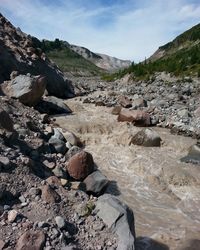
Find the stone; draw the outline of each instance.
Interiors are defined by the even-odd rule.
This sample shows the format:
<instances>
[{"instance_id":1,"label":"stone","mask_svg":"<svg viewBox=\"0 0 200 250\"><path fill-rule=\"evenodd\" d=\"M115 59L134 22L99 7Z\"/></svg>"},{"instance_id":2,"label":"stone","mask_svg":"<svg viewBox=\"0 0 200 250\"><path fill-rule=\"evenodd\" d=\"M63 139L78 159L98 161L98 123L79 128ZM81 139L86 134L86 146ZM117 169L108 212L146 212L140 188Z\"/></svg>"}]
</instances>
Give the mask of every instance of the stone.
<instances>
[{"instance_id":1,"label":"stone","mask_svg":"<svg viewBox=\"0 0 200 250\"><path fill-rule=\"evenodd\" d=\"M135 110L139 108L147 107L147 101L142 98L136 98L138 99L134 99L132 103L132 109L136 109Z\"/></svg>"},{"instance_id":2,"label":"stone","mask_svg":"<svg viewBox=\"0 0 200 250\"><path fill-rule=\"evenodd\" d=\"M0 129L4 129L8 131L13 132L14 130L13 122L10 117L8 113L3 109L0 106Z\"/></svg>"},{"instance_id":3,"label":"stone","mask_svg":"<svg viewBox=\"0 0 200 250\"><path fill-rule=\"evenodd\" d=\"M53 148L53 152L64 154L66 153L67 149L67 148L64 141L61 140L54 137L52 137L49 139L49 143Z\"/></svg>"},{"instance_id":4,"label":"stone","mask_svg":"<svg viewBox=\"0 0 200 250\"><path fill-rule=\"evenodd\" d=\"M135 235L134 216L132 210L130 210L128 206L124 204L118 199L116 197L109 194L105 194L101 196L97 200L96 204L96 208L97 214L112 231L113 232L117 234L119 240L117 250L134 250Z\"/></svg>"},{"instance_id":5,"label":"stone","mask_svg":"<svg viewBox=\"0 0 200 250\"><path fill-rule=\"evenodd\" d=\"M10 97L17 98L21 102L26 105L31 106L35 106L40 100L46 88L46 82L45 77L41 76L20 75L18 76L12 80L7 82L4 86L4 83L2 87L4 93Z\"/></svg>"},{"instance_id":6,"label":"stone","mask_svg":"<svg viewBox=\"0 0 200 250\"><path fill-rule=\"evenodd\" d=\"M198 164L200 164L200 145L198 144L191 146L188 151L188 155L182 158L181 157L181 161L186 162L190 162Z\"/></svg>"},{"instance_id":7,"label":"stone","mask_svg":"<svg viewBox=\"0 0 200 250\"><path fill-rule=\"evenodd\" d=\"M69 159L74 155L83 150L79 147L77 146L72 146L67 152L65 156L66 156L67 159Z\"/></svg>"},{"instance_id":8,"label":"stone","mask_svg":"<svg viewBox=\"0 0 200 250\"><path fill-rule=\"evenodd\" d=\"M130 122L137 126L150 126L151 124L150 116L147 112L139 110L130 110L123 108L120 112L117 119L120 122Z\"/></svg>"},{"instance_id":9,"label":"stone","mask_svg":"<svg viewBox=\"0 0 200 250\"><path fill-rule=\"evenodd\" d=\"M44 98L38 103L37 108L41 113L46 113L50 115L63 114L68 114L72 113L72 111L63 101L63 100L58 98L54 96L48 96Z\"/></svg>"},{"instance_id":10,"label":"stone","mask_svg":"<svg viewBox=\"0 0 200 250\"><path fill-rule=\"evenodd\" d=\"M133 144L148 147L159 147L161 144L161 139L159 135L156 131L153 130L148 128L149 129L144 129L135 134L131 139L130 144Z\"/></svg>"},{"instance_id":11,"label":"stone","mask_svg":"<svg viewBox=\"0 0 200 250\"><path fill-rule=\"evenodd\" d=\"M70 183L70 188L74 190L80 190L85 191L86 190L85 185L85 183L77 181L73 182Z\"/></svg>"},{"instance_id":12,"label":"stone","mask_svg":"<svg viewBox=\"0 0 200 250\"><path fill-rule=\"evenodd\" d=\"M56 216L55 219L55 221L58 227L61 229L65 228L66 224L66 222L64 218L60 216Z\"/></svg>"},{"instance_id":13,"label":"stone","mask_svg":"<svg viewBox=\"0 0 200 250\"><path fill-rule=\"evenodd\" d=\"M120 112L122 108L121 106L117 106L113 107L113 108L111 112L111 114L115 115L119 115Z\"/></svg>"},{"instance_id":14,"label":"stone","mask_svg":"<svg viewBox=\"0 0 200 250\"><path fill-rule=\"evenodd\" d=\"M50 169L53 169L55 166L56 165L55 162L49 162L48 160L44 160L43 163L44 165Z\"/></svg>"},{"instance_id":15,"label":"stone","mask_svg":"<svg viewBox=\"0 0 200 250\"><path fill-rule=\"evenodd\" d=\"M60 187L61 183L59 179L55 176L51 176L47 178L46 181L49 185L58 187L59 185Z\"/></svg>"},{"instance_id":16,"label":"stone","mask_svg":"<svg viewBox=\"0 0 200 250\"><path fill-rule=\"evenodd\" d=\"M86 191L98 195L102 193L102 192L106 187L108 183L108 179L98 170L96 171L95 171L91 174L86 177L83 182L85 183L86 187Z\"/></svg>"},{"instance_id":17,"label":"stone","mask_svg":"<svg viewBox=\"0 0 200 250\"><path fill-rule=\"evenodd\" d=\"M68 184L68 180L66 179L61 178L61 180L60 178L61 184L63 187L67 185Z\"/></svg>"},{"instance_id":18,"label":"stone","mask_svg":"<svg viewBox=\"0 0 200 250\"><path fill-rule=\"evenodd\" d=\"M76 180L81 180L85 179L88 175L94 171L94 164L92 155L90 153L83 151L81 151L70 158L68 163L67 168L69 175L75 179Z\"/></svg>"},{"instance_id":19,"label":"stone","mask_svg":"<svg viewBox=\"0 0 200 250\"><path fill-rule=\"evenodd\" d=\"M126 96L120 96L118 100L118 102L121 106L125 108L129 108L132 107L132 103L130 99Z\"/></svg>"},{"instance_id":20,"label":"stone","mask_svg":"<svg viewBox=\"0 0 200 250\"><path fill-rule=\"evenodd\" d=\"M76 146L81 146L81 142L80 140L74 133L67 131L68 132L64 132L63 135L66 141L70 143L71 145Z\"/></svg>"},{"instance_id":21,"label":"stone","mask_svg":"<svg viewBox=\"0 0 200 250\"><path fill-rule=\"evenodd\" d=\"M50 187L52 186L46 185L41 188L42 192L41 198L46 202L49 203L59 203L61 200L61 198L59 194L52 188Z\"/></svg>"},{"instance_id":22,"label":"stone","mask_svg":"<svg viewBox=\"0 0 200 250\"><path fill-rule=\"evenodd\" d=\"M53 130L54 134L53 134L52 138L55 138L65 142L66 141L64 136L62 132L62 129L60 128L53 128Z\"/></svg>"},{"instance_id":23,"label":"stone","mask_svg":"<svg viewBox=\"0 0 200 250\"><path fill-rule=\"evenodd\" d=\"M11 223L15 221L18 215L18 212L15 210L10 210L8 213L8 222Z\"/></svg>"},{"instance_id":24,"label":"stone","mask_svg":"<svg viewBox=\"0 0 200 250\"><path fill-rule=\"evenodd\" d=\"M0 156L0 164L1 164L6 167L9 167L10 165L10 161L8 157Z\"/></svg>"},{"instance_id":25,"label":"stone","mask_svg":"<svg viewBox=\"0 0 200 250\"><path fill-rule=\"evenodd\" d=\"M189 111L186 109L182 109L178 111L177 114L179 117L183 118L184 116L184 118L189 116Z\"/></svg>"},{"instance_id":26,"label":"stone","mask_svg":"<svg viewBox=\"0 0 200 250\"><path fill-rule=\"evenodd\" d=\"M16 250L42 250L45 244L45 236L43 232L41 231L34 231L36 232L30 231L28 231L21 235L22 236L17 240Z\"/></svg>"},{"instance_id":27,"label":"stone","mask_svg":"<svg viewBox=\"0 0 200 250\"><path fill-rule=\"evenodd\" d=\"M67 173L66 172L63 168L58 165L52 170L52 171L56 177L62 178L66 178L67 177Z\"/></svg>"}]
</instances>

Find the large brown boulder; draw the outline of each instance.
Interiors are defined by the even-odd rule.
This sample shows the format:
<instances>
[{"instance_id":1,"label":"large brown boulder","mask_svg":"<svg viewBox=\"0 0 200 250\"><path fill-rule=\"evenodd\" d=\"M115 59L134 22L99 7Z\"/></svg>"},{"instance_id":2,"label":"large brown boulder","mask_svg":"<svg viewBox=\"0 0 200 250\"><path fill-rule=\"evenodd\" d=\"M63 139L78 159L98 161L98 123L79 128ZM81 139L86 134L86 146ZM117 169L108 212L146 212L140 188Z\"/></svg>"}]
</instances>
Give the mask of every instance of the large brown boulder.
<instances>
[{"instance_id":1,"label":"large brown boulder","mask_svg":"<svg viewBox=\"0 0 200 250\"><path fill-rule=\"evenodd\" d=\"M20 75L9 81L8 81L3 84L2 84L1 88L4 94L10 97L16 98L17 99L24 104L30 106L34 106L39 102L45 91L46 87L46 82L45 77L41 76Z\"/></svg>"},{"instance_id":2,"label":"large brown boulder","mask_svg":"<svg viewBox=\"0 0 200 250\"><path fill-rule=\"evenodd\" d=\"M42 250L44 246L45 242L45 236L43 232L41 231L32 232L34 231L29 231L27 232L26 232L22 235L21 236L18 241L16 246L16 250Z\"/></svg>"},{"instance_id":3,"label":"large brown boulder","mask_svg":"<svg viewBox=\"0 0 200 250\"><path fill-rule=\"evenodd\" d=\"M120 122L130 122L135 124L133 125L140 126L150 126L151 124L150 116L147 112L139 110L131 110L123 108L120 112L117 119Z\"/></svg>"},{"instance_id":4,"label":"large brown boulder","mask_svg":"<svg viewBox=\"0 0 200 250\"><path fill-rule=\"evenodd\" d=\"M94 171L94 164L92 155L90 153L83 151L81 151L70 158L67 168L68 172L70 176L77 180L82 180L84 179L90 174Z\"/></svg>"}]
</instances>

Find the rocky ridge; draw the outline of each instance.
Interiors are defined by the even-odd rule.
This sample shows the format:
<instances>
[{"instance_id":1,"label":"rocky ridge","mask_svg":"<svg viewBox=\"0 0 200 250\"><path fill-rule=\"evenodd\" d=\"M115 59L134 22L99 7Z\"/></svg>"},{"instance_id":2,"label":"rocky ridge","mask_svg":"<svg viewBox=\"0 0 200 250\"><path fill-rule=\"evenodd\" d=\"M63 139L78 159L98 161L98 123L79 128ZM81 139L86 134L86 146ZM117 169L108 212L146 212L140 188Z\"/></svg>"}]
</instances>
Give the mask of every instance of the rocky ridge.
<instances>
[{"instance_id":1,"label":"rocky ridge","mask_svg":"<svg viewBox=\"0 0 200 250\"><path fill-rule=\"evenodd\" d=\"M74 51L93 63L98 67L104 69L108 71L114 71L128 67L131 65L131 61L127 60L123 60L113 57L104 54L96 53L92 52L86 48L75 45L70 45L70 48Z\"/></svg>"}]
</instances>

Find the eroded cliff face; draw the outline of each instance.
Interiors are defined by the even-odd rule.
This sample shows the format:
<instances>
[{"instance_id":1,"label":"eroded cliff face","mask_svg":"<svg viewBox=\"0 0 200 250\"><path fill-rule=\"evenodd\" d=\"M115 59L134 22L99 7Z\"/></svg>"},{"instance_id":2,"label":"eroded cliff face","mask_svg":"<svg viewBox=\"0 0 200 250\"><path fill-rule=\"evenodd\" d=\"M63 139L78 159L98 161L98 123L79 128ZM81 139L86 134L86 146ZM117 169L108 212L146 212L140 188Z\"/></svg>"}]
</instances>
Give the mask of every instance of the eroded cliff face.
<instances>
[{"instance_id":1,"label":"eroded cliff face","mask_svg":"<svg viewBox=\"0 0 200 250\"><path fill-rule=\"evenodd\" d=\"M45 54L37 46L38 40L35 38L22 32L19 28L17 29L2 15L0 15L0 63L2 66L0 69L0 83L6 80L10 80L10 75L13 71L17 71L21 74L29 73L33 75L42 75L46 77L47 81L47 91L52 95L65 98L73 96L73 89L70 81L64 79L63 73L58 69L56 65L49 61Z\"/></svg>"},{"instance_id":2,"label":"eroded cliff face","mask_svg":"<svg viewBox=\"0 0 200 250\"><path fill-rule=\"evenodd\" d=\"M70 45L70 48L85 58L93 63L98 67L104 69L108 71L116 71L130 66L131 65L131 61L127 60L123 60L118 58L112 57L108 55L96 53L92 52L86 48L80 46L74 45Z\"/></svg>"}]
</instances>

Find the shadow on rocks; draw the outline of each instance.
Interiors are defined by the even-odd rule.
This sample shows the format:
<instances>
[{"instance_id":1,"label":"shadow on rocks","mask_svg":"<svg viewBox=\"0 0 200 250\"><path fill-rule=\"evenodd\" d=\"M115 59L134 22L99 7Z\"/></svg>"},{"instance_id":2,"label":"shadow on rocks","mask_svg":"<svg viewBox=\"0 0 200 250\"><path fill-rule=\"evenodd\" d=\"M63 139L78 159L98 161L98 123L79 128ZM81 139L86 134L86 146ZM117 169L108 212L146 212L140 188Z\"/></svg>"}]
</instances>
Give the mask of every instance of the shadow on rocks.
<instances>
[{"instance_id":1,"label":"shadow on rocks","mask_svg":"<svg viewBox=\"0 0 200 250\"><path fill-rule=\"evenodd\" d=\"M106 189L104 193L110 194L115 196L119 196L121 193L119 189L116 181L112 180L113 181L109 181L109 182Z\"/></svg>"},{"instance_id":2,"label":"shadow on rocks","mask_svg":"<svg viewBox=\"0 0 200 250\"><path fill-rule=\"evenodd\" d=\"M15 204L20 204L20 200L18 198L20 194L18 193L14 194L16 195L13 194L9 191L5 191L3 195L3 197L0 201L0 205L6 205L13 206Z\"/></svg>"},{"instance_id":3,"label":"shadow on rocks","mask_svg":"<svg viewBox=\"0 0 200 250\"><path fill-rule=\"evenodd\" d=\"M137 250L169 250L170 248L166 245L150 238L146 237L138 237L137 239L136 237L135 248Z\"/></svg>"}]
</instances>

